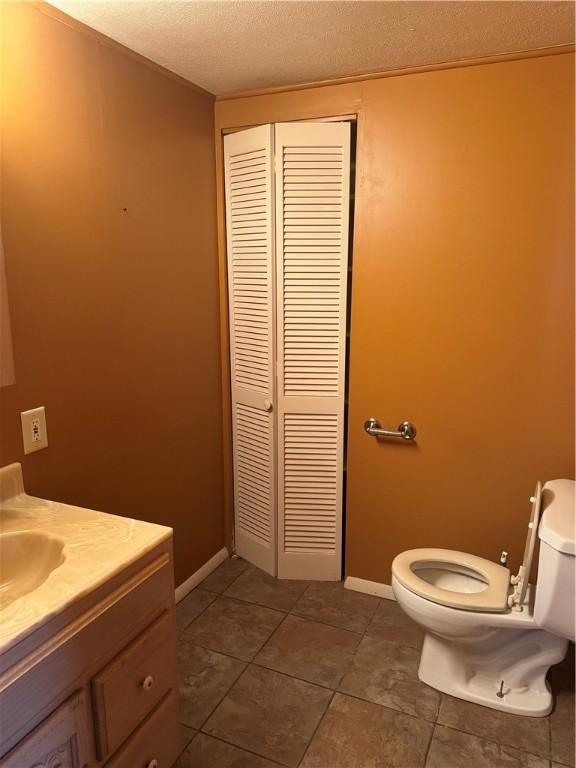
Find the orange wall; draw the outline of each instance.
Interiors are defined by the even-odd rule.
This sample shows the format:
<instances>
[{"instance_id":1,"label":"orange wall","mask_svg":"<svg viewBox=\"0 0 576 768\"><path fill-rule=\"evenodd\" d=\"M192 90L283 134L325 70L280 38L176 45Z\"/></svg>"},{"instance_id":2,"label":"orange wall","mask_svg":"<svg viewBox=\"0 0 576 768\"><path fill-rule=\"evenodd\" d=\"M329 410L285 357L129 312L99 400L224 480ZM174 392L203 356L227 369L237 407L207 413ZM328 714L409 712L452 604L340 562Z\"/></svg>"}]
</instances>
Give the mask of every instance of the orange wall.
<instances>
[{"instance_id":1,"label":"orange wall","mask_svg":"<svg viewBox=\"0 0 576 768\"><path fill-rule=\"evenodd\" d=\"M352 295L347 515L347 575L390 584L390 562L398 552L423 545L460 549L494 559L507 547L513 568L519 564L529 508L527 500L537 478L574 477L574 296L573 292L574 132L574 56L563 54L224 100L216 103L216 129L353 113L358 115L357 185ZM361 431L365 417L377 415L391 428L407 417L420 429L417 446L379 444ZM223 275L223 231L219 233Z\"/></svg>"},{"instance_id":2,"label":"orange wall","mask_svg":"<svg viewBox=\"0 0 576 768\"><path fill-rule=\"evenodd\" d=\"M179 584L223 546L221 416L214 171L213 99L171 78L22 2L4 4L3 58L2 217L17 383L0 391L0 465L22 460L27 490L32 494L170 525L175 529L176 580ZM19 411L41 405L47 409L49 449L23 457Z\"/></svg>"}]
</instances>

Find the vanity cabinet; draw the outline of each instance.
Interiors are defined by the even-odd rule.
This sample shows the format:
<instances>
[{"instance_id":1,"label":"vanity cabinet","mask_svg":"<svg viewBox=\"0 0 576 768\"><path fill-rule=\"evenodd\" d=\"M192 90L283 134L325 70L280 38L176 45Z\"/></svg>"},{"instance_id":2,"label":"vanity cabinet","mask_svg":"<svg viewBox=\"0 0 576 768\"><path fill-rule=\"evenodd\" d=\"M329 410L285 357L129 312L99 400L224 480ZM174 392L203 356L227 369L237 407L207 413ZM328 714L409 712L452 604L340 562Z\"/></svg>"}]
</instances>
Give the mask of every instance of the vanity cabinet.
<instances>
[{"instance_id":1,"label":"vanity cabinet","mask_svg":"<svg viewBox=\"0 0 576 768\"><path fill-rule=\"evenodd\" d=\"M64 614L55 618L0 656L0 768L169 768L178 756L180 740L176 670L176 642L171 547L171 540L166 540L91 594L74 603Z\"/></svg>"},{"instance_id":2,"label":"vanity cabinet","mask_svg":"<svg viewBox=\"0 0 576 768\"><path fill-rule=\"evenodd\" d=\"M90 763L89 720L85 691L80 690L58 708L17 745L1 763L2 768L22 768L29 766L35 768L82 768Z\"/></svg>"}]
</instances>

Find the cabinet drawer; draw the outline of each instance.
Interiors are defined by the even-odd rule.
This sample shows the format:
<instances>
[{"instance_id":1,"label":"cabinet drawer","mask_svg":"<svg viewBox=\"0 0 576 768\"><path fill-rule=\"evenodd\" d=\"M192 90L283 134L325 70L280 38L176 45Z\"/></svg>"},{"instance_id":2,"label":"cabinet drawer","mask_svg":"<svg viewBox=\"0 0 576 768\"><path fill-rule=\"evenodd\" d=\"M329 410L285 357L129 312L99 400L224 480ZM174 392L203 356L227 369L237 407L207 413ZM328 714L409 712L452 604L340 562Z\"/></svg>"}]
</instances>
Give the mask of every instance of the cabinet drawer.
<instances>
[{"instance_id":1,"label":"cabinet drawer","mask_svg":"<svg viewBox=\"0 0 576 768\"><path fill-rule=\"evenodd\" d=\"M180 749L181 740L180 727L178 721L178 702L176 693L171 691L106 765L105 768L170 768L178 756Z\"/></svg>"},{"instance_id":2,"label":"cabinet drawer","mask_svg":"<svg viewBox=\"0 0 576 768\"><path fill-rule=\"evenodd\" d=\"M175 639L172 612L166 611L91 680L96 730L97 755L100 760L113 752L131 733L175 684Z\"/></svg>"}]
</instances>

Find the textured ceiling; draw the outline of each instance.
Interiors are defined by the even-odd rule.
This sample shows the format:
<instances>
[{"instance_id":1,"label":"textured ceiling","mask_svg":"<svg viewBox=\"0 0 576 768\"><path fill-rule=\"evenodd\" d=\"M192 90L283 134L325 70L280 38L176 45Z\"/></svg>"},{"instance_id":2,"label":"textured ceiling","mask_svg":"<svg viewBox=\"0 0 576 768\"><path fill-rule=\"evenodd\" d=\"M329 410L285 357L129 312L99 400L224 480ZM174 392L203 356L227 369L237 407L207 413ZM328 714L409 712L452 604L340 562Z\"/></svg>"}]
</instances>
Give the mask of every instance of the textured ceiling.
<instances>
[{"instance_id":1,"label":"textured ceiling","mask_svg":"<svg viewBox=\"0 0 576 768\"><path fill-rule=\"evenodd\" d=\"M394 2L313 0L309 2L274 0L147 0L51 0L51 4L133 50L215 94L237 90L258 88L334 78L367 72L437 63L574 42L574 2L527 2L454 0L447 2L401 0Z\"/></svg>"}]
</instances>

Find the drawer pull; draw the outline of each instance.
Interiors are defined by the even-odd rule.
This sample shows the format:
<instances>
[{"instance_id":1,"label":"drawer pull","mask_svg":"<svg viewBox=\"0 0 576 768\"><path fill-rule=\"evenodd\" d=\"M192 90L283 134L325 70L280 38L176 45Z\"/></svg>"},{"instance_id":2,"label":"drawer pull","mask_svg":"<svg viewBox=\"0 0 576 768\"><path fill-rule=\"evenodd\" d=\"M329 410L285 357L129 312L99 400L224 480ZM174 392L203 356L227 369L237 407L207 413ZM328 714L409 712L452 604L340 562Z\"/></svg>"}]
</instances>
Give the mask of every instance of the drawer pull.
<instances>
[{"instance_id":1,"label":"drawer pull","mask_svg":"<svg viewBox=\"0 0 576 768\"><path fill-rule=\"evenodd\" d=\"M151 676L147 676L142 682L142 688L145 690L150 690L153 686L154 682L154 678ZM147 768L156 768L156 766L152 764L155 761L152 761Z\"/></svg>"},{"instance_id":2,"label":"drawer pull","mask_svg":"<svg viewBox=\"0 0 576 768\"><path fill-rule=\"evenodd\" d=\"M157 759L153 759L147 764L146 768L158 768L158 761Z\"/></svg>"}]
</instances>

